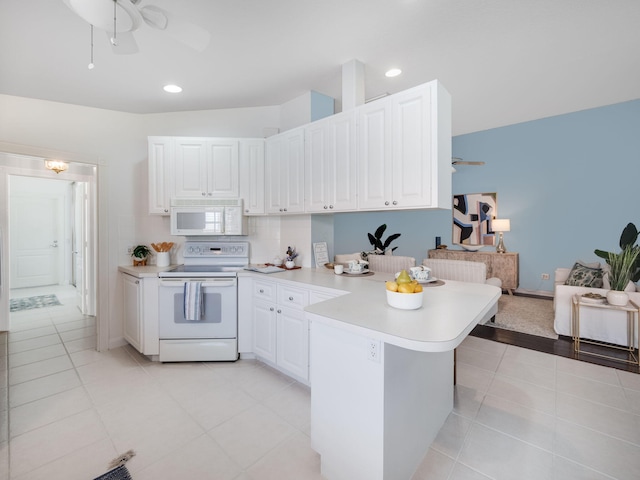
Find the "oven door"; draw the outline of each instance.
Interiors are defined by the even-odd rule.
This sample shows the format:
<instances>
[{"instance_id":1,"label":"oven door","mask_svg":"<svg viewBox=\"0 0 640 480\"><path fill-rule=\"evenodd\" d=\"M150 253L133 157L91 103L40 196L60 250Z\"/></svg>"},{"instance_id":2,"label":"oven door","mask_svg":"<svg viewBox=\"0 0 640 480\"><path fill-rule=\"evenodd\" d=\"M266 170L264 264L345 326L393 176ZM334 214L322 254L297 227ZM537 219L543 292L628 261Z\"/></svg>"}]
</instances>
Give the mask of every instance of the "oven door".
<instances>
[{"instance_id":1,"label":"oven door","mask_svg":"<svg viewBox=\"0 0 640 480\"><path fill-rule=\"evenodd\" d=\"M160 279L159 296L159 339L235 339L237 335L237 278L203 278L199 279L169 278ZM201 282L201 294L203 298L203 310L202 319L195 321L185 319L184 291L185 283L193 281Z\"/></svg>"}]
</instances>

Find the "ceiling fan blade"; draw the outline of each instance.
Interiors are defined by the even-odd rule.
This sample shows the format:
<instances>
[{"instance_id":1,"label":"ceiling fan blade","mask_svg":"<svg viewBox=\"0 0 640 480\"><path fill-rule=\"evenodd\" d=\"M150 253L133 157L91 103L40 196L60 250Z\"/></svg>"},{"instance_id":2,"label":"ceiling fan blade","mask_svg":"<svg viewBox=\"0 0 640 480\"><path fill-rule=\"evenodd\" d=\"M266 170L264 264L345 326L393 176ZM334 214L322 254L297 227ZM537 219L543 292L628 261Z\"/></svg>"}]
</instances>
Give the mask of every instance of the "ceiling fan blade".
<instances>
[{"instance_id":1,"label":"ceiling fan blade","mask_svg":"<svg viewBox=\"0 0 640 480\"><path fill-rule=\"evenodd\" d=\"M139 9L142 17L146 24L153 28L165 31L169 35L176 40L199 52L204 51L210 42L210 34L206 29L187 21L174 16L168 12L156 6L145 6Z\"/></svg>"},{"instance_id":2,"label":"ceiling fan blade","mask_svg":"<svg viewBox=\"0 0 640 480\"><path fill-rule=\"evenodd\" d=\"M117 32L124 31L132 31L137 29L141 23L141 18L140 14L133 4L129 0L116 2L101 0L62 0L71 10L88 23L99 29L108 31L113 30L114 20L114 8L115 6L116 28Z\"/></svg>"},{"instance_id":3,"label":"ceiling fan blade","mask_svg":"<svg viewBox=\"0 0 640 480\"><path fill-rule=\"evenodd\" d=\"M116 54L123 55L135 54L139 51L137 43L132 32L116 32L116 42L115 46L111 40L113 37L113 32L106 32L109 41L112 47L112 51Z\"/></svg>"},{"instance_id":4,"label":"ceiling fan blade","mask_svg":"<svg viewBox=\"0 0 640 480\"><path fill-rule=\"evenodd\" d=\"M453 157L452 160L452 165L474 165L478 166L485 165L485 162L481 161L465 161L461 158Z\"/></svg>"}]
</instances>

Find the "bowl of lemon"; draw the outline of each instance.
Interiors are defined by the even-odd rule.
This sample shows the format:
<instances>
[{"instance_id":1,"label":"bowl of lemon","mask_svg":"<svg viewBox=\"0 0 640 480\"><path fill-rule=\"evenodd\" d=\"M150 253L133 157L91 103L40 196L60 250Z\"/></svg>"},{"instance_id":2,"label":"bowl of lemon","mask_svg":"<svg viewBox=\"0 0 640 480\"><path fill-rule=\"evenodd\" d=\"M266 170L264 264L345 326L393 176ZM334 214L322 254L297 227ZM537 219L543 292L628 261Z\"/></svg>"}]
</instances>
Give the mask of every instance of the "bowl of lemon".
<instances>
[{"instance_id":1,"label":"bowl of lemon","mask_svg":"<svg viewBox=\"0 0 640 480\"><path fill-rule=\"evenodd\" d=\"M387 303L392 307L405 310L413 310L421 308L423 303L423 287L417 281L412 279L406 271L402 270L395 281L389 281L385 282L387 298Z\"/></svg>"}]
</instances>

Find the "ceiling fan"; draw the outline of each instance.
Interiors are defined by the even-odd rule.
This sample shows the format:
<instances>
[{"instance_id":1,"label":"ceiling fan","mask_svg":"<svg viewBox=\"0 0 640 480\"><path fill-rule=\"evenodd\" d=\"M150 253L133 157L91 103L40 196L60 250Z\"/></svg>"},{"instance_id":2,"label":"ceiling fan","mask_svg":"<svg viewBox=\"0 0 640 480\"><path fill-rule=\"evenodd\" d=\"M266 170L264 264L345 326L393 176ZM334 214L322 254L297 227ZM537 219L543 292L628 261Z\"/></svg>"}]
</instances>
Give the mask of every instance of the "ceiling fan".
<instances>
[{"instance_id":1,"label":"ceiling fan","mask_svg":"<svg viewBox=\"0 0 640 480\"><path fill-rule=\"evenodd\" d=\"M106 31L114 52L120 54L130 54L139 52L133 33L140 28L143 23L152 28L163 31L176 40L201 53L208 45L210 40L210 34L206 29L177 17L163 9L153 5L138 6L142 0L62 0L70 9L93 27Z\"/></svg>"},{"instance_id":2,"label":"ceiling fan","mask_svg":"<svg viewBox=\"0 0 640 480\"><path fill-rule=\"evenodd\" d=\"M466 161L461 158L457 157L453 157L452 160L452 165L469 165L480 166L485 165L485 162L481 161Z\"/></svg>"}]
</instances>

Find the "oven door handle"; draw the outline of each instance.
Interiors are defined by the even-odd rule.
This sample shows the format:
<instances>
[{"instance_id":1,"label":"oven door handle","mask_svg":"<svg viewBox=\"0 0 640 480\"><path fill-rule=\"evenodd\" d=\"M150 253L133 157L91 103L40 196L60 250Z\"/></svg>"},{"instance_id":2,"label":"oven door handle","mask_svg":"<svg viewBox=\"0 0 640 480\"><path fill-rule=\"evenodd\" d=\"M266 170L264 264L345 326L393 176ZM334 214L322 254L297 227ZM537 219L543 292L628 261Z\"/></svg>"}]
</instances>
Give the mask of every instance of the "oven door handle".
<instances>
[{"instance_id":1,"label":"oven door handle","mask_svg":"<svg viewBox=\"0 0 640 480\"><path fill-rule=\"evenodd\" d=\"M204 281L200 279L195 279L189 280L181 279L171 280L163 279L158 283L162 286L175 287L180 286L184 286L185 283L193 281L199 281L202 283L201 287L232 287L236 286L236 279L228 280L230 279L208 279Z\"/></svg>"}]
</instances>

